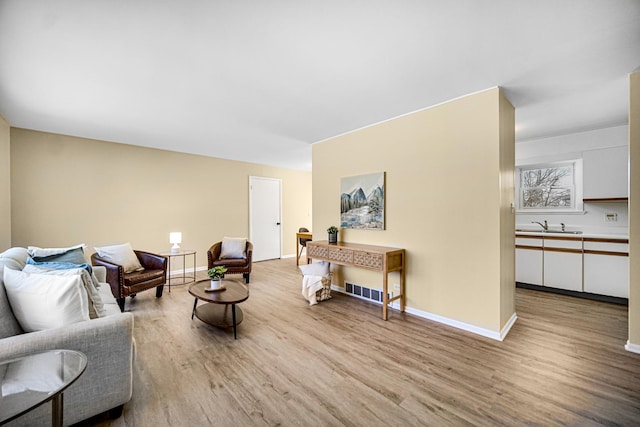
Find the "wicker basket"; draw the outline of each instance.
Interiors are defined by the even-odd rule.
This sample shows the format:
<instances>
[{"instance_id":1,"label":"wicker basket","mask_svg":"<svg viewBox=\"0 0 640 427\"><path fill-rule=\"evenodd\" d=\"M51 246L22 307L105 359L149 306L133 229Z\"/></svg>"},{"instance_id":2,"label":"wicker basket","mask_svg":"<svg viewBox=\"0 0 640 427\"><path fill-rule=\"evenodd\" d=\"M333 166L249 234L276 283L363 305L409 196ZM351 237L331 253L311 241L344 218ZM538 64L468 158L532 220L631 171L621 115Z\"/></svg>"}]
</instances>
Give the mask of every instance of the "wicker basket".
<instances>
[{"instance_id":1,"label":"wicker basket","mask_svg":"<svg viewBox=\"0 0 640 427\"><path fill-rule=\"evenodd\" d=\"M318 302L324 301L330 299L331 297L331 289L332 277L331 272L329 275L322 278L322 289L317 291L316 294L316 298Z\"/></svg>"}]
</instances>

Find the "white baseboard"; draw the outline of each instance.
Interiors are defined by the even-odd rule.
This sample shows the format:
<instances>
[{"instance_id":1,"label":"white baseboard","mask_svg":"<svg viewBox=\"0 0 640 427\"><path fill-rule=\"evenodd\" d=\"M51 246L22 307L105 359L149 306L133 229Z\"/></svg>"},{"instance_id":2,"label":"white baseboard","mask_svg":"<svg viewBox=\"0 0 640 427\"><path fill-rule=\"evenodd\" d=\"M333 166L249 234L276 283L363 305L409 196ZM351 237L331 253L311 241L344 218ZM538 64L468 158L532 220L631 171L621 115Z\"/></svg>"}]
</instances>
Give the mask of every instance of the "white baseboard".
<instances>
[{"instance_id":1,"label":"white baseboard","mask_svg":"<svg viewBox=\"0 0 640 427\"><path fill-rule=\"evenodd\" d=\"M640 354L640 345L631 343L628 340L625 346L625 349L628 351Z\"/></svg>"},{"instance_id":2,"label":"white baseboard","mask_svg":"<svg viewBox=\"0 0 640 427\"><path fill-rule=\"evenodd\" d=\"M406 312L426 319L434 321L479 335L499 341L503 341L506 336L517 319L515 311L509 320L505 325L500 332L493 331L453 319L416 309L406 306L405 309ZM332 290L343 293L349 296L361 299L381 305L383 304L366 298L359 297L346 292L346 288L337 286L332 284L331 286ZM392 302L389 307L399 310L399 302Z\"/></svg>"},{"instance_id":3,"label":"white baseboard","mask_svg":"<svg viewBox=\"0 0 640 427\"><path fill-rule=\"evenodd\" d=\"M411 314L431 320L469 332L499 341L503 341L510 329L517 319L517 315L514 313L505 326L502 331L498 332L487 329L453 319L409 307L405 307L405 311Z\"/></svg>"}]
</instances>

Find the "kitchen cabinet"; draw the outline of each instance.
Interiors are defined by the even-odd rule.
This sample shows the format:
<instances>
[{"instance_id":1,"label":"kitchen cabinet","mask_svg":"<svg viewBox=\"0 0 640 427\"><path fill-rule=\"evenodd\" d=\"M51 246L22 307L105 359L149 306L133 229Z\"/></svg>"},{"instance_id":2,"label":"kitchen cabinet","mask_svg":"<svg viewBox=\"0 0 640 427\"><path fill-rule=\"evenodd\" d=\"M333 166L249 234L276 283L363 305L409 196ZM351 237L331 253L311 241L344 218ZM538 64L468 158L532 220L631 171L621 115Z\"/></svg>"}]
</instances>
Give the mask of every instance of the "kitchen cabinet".
<instances>
[{"instance_id":1,"label":"kitchen cabinet","mask_svg":"<svg viewBox=\"0 0 640 427\"><path fill-rule=\"evenodd\" d=\"M543 280L542 274L543 270L543 239L540 237L528 236L516 237L516 282L538 285L543 285Z\"/></svg>"},{"instance_id":2,"label":"kitchen cabinet","mask_svg":"<svg viewBox=\"0 0 640 427\"><path fill-rule=\"evenodd\" d=\"M624 298L629 298L629 269L628 246L628 239L612 239L584 238L584 291L586 292Z\"/></svg>"},{"instance_id":3,"label":"kitchen cabinet","mask_svg":"<svg viewBox=\"0 0 640 427\"><path fill-rule=\"evenodd\" d=\"M622 146L594 150L590 150L583 152L583 199L609 199L628 198L628 147Z\"/></svg>"},{"instance_id":4,"label":"kitchen cabinet","mask_svg":"<svg viewBox=\"0 0 640 427\"><path fill-rule=\"evenodd\" d=\"M583 269L582 238L574 237L545 237L543 245L543 284L544 286L580 292L583 291Z\"/></svg>"}]
</instances>

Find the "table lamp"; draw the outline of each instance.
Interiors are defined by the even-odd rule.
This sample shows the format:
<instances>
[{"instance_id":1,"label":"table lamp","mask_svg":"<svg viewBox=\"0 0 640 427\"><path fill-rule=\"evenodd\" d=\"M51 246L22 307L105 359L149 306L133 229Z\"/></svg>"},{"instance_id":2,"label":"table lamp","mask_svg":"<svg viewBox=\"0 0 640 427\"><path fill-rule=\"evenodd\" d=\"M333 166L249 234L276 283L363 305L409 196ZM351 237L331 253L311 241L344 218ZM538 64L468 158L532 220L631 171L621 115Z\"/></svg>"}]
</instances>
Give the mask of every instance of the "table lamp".
<instances>
[{"instance_id":1,"label":"table lamp","mask_svg":"<svg viewBox=\"0 0 640 427\"><path fill-rule=\"evenodd\" d=\"M170 232L170 238L169 236L170 241L173 245L171 248L171 252L178 252L180 249L179 243L180 245L182 238L182 233L180 232Z\"/></svg>"}]
</instances>

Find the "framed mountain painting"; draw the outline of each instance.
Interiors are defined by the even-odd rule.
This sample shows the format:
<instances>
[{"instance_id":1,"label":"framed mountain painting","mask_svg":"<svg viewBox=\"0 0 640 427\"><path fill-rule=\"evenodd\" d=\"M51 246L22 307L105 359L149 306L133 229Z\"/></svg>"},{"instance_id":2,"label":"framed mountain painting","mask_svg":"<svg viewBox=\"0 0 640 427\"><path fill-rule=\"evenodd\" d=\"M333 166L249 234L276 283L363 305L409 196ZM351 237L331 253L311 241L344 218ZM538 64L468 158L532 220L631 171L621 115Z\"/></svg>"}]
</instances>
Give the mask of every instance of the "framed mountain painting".
<instances>
[{"instance_id":1,"label":"framed mountain painting","mask_svg":"<svg viewBox=\"0 0 640 427\"><path fill-rule=\"evenodd\" d=\"M385 184L385 172L375 173L341 178L341 227L345 228L379 230L384 230Z\"/></svg>"}]
</instances>

